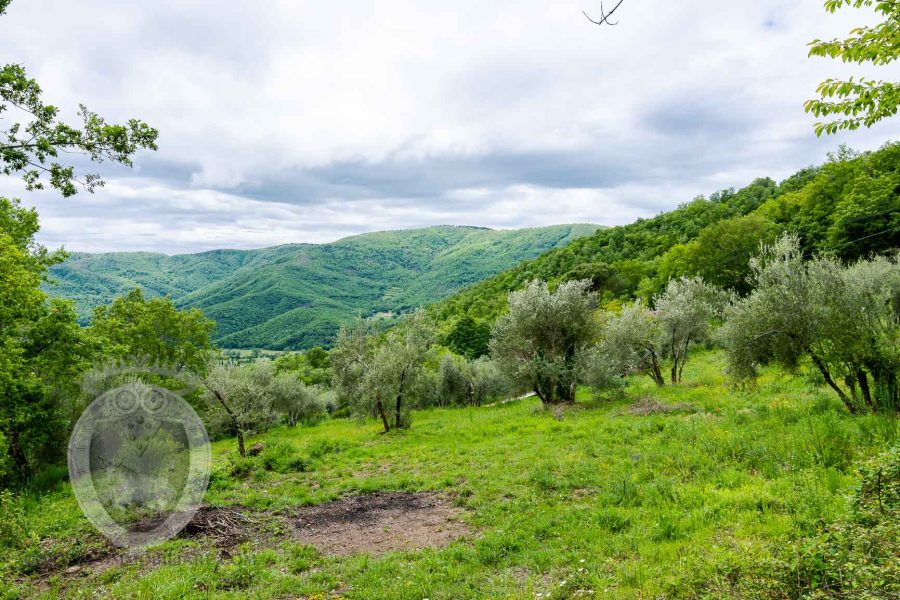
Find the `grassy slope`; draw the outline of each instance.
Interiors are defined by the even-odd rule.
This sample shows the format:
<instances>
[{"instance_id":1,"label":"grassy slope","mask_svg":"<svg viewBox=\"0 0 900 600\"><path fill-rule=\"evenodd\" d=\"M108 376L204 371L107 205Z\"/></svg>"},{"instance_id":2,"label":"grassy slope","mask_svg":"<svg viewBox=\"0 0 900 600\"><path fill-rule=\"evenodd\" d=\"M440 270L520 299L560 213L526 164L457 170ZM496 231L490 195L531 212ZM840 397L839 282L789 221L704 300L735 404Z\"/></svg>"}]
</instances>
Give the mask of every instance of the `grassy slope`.
<instances>
[{"instance_id":1,"label":"grassy slope","mask_svg":"<svg viewBox=\"0 0 900 600\"><path fill-rule=\"evenodd\" d=\"M335 333L338 324L361 314L402 311L440 299L463 287L596 230L595 225L562 225L513 231L500 231L468 227L439 227L358 235L324 245L289 245L250 251L216 251L190 255L169 256L147 253L77 254L51 273L59 283L51 292L74 300L83 318L95 306L139 286L153 295L169 295L181 305L199 307L218 324L216 342L227 347L300 348L322 343Z\"/></svg>"},{"instance_id":2,"label":"grassy slope","mask_svg":"<svg viewBox=\"0 0 900 600\"><path fill-rule=\"evenodd\" d=\"M260 470L240 481L228 476L233 440L217 442L210 502L277 509L326 501L344 494L383 490L442 490L454 496L479 534L443 549L338 558L320 556L294 544L266 550L245 547L224 562L203 549L192 560L178 558L195 543L182 540L165 543L141 563L114 567L101 575L68 583L68 593L79 596L166 598L206 596L206 587L214 597L304 597L337 589L354 598L534 597L539 592L554 598L571 598L577 589L593 589L598 597L744 597L752 567L771 555L781 536L808 532L846 510L845 495L854 481L854 462L897 441L897 422L884 417L849 417L825 389L813 387L802 379L767 371L755 391L733 392L721 376L722 357L710 353L696 356L686 369L686 384L657 390L642 378L629 383L629 399L652 397L665 404L690 403L695 410L645 416L629 414L626 401L596 404L585 398L558 421L530 399L487 408L441 409L416 412L411 430L382 437L375 422L330 421L314 427L276 430L262 437L270 445L284 442L309 458L308 471L283 474ZM30 517L49 554L76 557L97 542L64 485L30 506ZM223 589L237 577L245 589ZM336 444L339 451L321 452Z\"/></svg>"}]
</instances>

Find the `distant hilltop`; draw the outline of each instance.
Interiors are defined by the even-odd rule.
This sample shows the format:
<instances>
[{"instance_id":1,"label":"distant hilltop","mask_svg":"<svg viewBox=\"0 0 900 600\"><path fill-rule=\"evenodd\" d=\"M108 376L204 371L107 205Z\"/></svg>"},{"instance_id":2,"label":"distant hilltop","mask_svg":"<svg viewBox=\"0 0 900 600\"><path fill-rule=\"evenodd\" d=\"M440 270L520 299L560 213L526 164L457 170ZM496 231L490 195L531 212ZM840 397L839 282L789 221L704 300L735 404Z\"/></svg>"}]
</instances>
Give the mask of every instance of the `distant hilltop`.
<instances>
[{"instance_id":1,"label":"distant hilltop","mask_svg":"<svg viewBox=\"0 0 900 600\"><path fill-rule=\"evenodd\" d=\"M446 225L423 228L358 234L325 244L290 244L254 250L215 250L191 254L169 255L148 252L74 253L65 262L52 268L53 285L45 286L49 294L74 300L82 322L87 322L94 307L111 302L117 296L139 287L150 296L169 295L180 307L197 307L217 322L215 342L222 347L241 348L299 349L328 343L341 323L360 315L388 318L446 297L463 288L602 228L592 224L570 224L514 230L495 230L483 227Z\"/></svg>"}]
</instances>

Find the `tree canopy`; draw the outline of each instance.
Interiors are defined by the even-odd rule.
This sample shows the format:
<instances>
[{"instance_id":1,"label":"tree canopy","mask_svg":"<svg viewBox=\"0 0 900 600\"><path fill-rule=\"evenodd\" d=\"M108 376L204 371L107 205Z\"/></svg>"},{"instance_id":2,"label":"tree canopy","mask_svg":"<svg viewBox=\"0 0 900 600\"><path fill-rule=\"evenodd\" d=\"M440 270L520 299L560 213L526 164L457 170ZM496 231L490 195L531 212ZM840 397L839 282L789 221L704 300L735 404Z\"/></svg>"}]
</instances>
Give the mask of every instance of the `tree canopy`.
<instances>
[{"instance_id":1,"label":"tree canopy","mask_svg":"<svg viewBox=\"0 0 900 600\"><path fill-rule=\"evenodd\" d=\"M186 369L196 373L205 372L212 347L210 339L215 324L198 309L179 310L169 298L145 298L139 289L134 289L128 295L117 298L110 306L101 306L96 309L90 327L91 333L102 343L104 355L117 359L145 358L178 370Z\"/></svg>"},{"instance_id":2,"label":"tree canopy","mask_svg":"<svg viewBox=\"0 0 900 600\"><path fill-rule=\"evenodd\" d=\"M857 77L851 77L845 80L828 78L816 88L821 97L808 100L804 106L806 111L818 117L837 117L832 120L816 123L815 130L817 135L837 133L842 130L854 130L862 126L869 127L880 120L895 115L900 105L900 82L895 82ZM809 56L827 57L840 60L845 63L870 63L874 66L885 66L900 57L900 4L894 0L827 0L824 8L832 13L844 7L862 8L870 7L884 19L874 26L863 26L852 29L848 38L827 40L816 39L810 43Z\"/></svg>"},{"instance_id":3,"label":"tree canopy","mask_svg":"<svg viewBox=\"0 0 900 600\"><path fill-rule=\"evenodd\" d=\"M23 480L31 474L36 462L54 458L61 448L60 440L73 411L67 410L77 384L78 376L86 367L93 348L77 323L71 303L56 299L48 301L40 286L46 277L48 267L65 257L63 252L50 252L34 240L39 228L35 210L21 207L18 201L0 198L0 399L0 447L6 447L12 472L5 472L0 459L0 481Z\"/></svg>"},{"instance_id":4,"label":"tree canopy","mask_svg":"<svg viewBox=\"0 0 900 600\"><path fill-rule=\"evenodd\" d=\"M44 188L46 181L66 197L77 194L79 184L89 192L104 184L99 174L88 174L79 179L73 166L60 159L60 152L82 155L97 163L109 161L131 166L134 154L140 149L157 150L158 131L139 119L129 119L125 124L111 124L81 104L77 113L80 123L75 125L62 121L59 108L42 100L43 91L35 79L30 78L22 65L8 64L0 67L0 115L12 112L20 117L0 130L0 173L7 175L20 175L29 191ZM0 15L4 14L12 0L0 0Z\"/></svg>"}]
</instances>

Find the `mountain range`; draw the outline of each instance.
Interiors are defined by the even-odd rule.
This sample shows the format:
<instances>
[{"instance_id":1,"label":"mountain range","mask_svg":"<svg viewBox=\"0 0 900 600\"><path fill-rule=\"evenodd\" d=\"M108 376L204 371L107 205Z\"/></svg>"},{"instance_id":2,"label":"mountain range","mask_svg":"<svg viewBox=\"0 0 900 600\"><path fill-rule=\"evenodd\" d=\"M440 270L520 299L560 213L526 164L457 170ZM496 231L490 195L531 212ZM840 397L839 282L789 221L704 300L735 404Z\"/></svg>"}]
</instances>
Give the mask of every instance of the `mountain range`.
<instances>
[{"instance_id":1,"label":"mountain range","mask_svg":"<svg viewBox=\"0 0 900 600\"><path fill-rule=\"evenodd\" d=\"M223 348L299 349L328 344L340 324L358 315L389 318L449 296L460 289L598 230L598 225L576 224L514 230L496 230L475 227L443 226L362 234L323 244L292 244L254 250L217 250L193 254L171 255L144 252L76 253L52 269L48 293L73 300L83 324L89 321L93 308L138 287L150 296L170 296L179 307L197 307L217 323L214 341Z\"/></svg>"}]
</instances>

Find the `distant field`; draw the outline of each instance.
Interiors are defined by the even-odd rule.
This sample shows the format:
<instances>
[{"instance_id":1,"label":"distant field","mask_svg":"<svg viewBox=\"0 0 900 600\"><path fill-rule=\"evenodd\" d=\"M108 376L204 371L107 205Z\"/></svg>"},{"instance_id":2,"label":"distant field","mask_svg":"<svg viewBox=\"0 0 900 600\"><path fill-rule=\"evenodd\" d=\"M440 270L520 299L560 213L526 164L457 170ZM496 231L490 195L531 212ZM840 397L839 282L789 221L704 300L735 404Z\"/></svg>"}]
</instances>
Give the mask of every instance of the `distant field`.
<instances>
[{"instance_id":1,"label":"distant field","mask_svg":"<svg viewBox=\"0 0 900 600\"><path fill-rule=\"evenodd\" d=\"M262 359L268 359L273 360L285 354L290 354L292 351L287 351L260 349L246 349L222 348L221 353L223 357L233 362L251 362Z\"/></svg>"},{"instance_id":2,"label":"distant field","mask_svg":"<svg viewBox=\"0 0 900 600\"><path fill-rule=\"evenodd\" d=\"M65 482L29 499L26 512L39 538L31 549L3 559L3 579L24 595L145 598L346 597L350 598L577 597L631 598L682 597L744 597L742 588L785 537L809 532L846 512L846 495L855 480L855 461L888 447L898 436L897 420L875 416L850 418L827 391L798 378L767 372L755 391L735 392L726 387L718 354L705 354L688 364L684 384L657 390L642 378L630 381L627 400L598 404L584 396L577 405L556 415L541 410L533 397L487 408L439 409L416 412L411 430L379 436L377 424L334 419L313 427L279 428L260 438L267 445L260 458L237 460L232 439L215 443L214 475L207 500L212 506L238 506L253 522L217 537L215 526L166 542L138 559L119 556L86 524ZM445 537L464 537L440 548L380 553L377 538L370 552L334 556L305 543L295 527L308 506L348 497L352 503L378 502L376 514L391 514L391 505L408 497L449 518ZM434 491L436 496L373 495L354 500L356 494ZM420 520L416 528L434 525Z\"/></svg>"}]
</instances>

